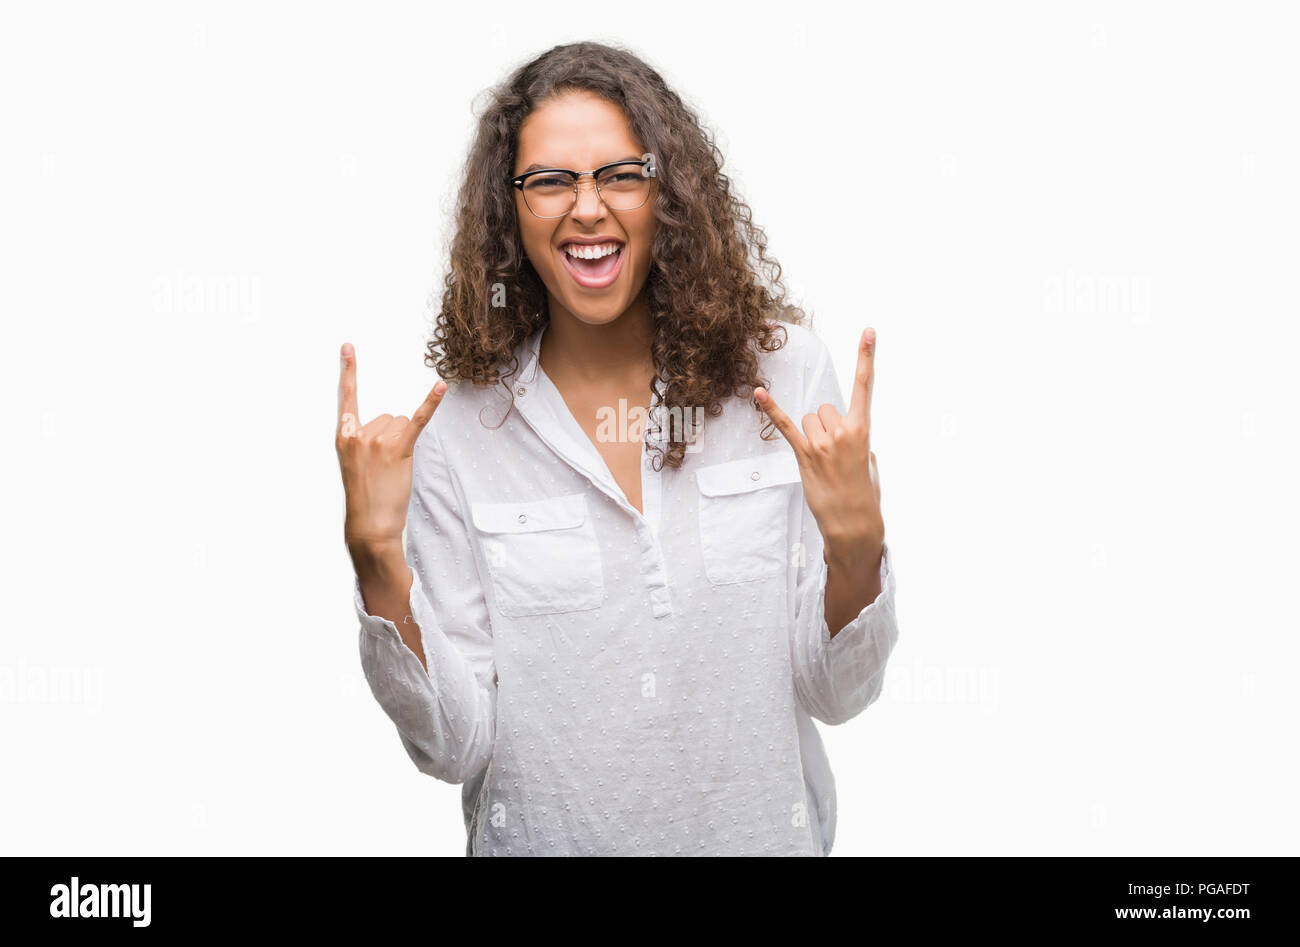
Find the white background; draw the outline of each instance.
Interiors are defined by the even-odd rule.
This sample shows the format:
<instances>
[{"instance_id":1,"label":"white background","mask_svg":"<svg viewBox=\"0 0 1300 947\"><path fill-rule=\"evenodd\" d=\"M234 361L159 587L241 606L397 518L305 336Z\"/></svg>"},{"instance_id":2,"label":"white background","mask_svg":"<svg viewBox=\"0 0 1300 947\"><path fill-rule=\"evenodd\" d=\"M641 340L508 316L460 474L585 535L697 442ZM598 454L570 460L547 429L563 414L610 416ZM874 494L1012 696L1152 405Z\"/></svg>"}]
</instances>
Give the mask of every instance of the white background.
<instances>
[{"instance_id":1,"label":"white background","mask_svg":"<svg viewBox=\"0 0 1300 947\"><path fill-rule=\"evenodd\" d=\"M553 43L589 38L628 44L705 117L797 298L833 349L846 393L861 327L879 330L873 435L897 577L901 634L881 699L849 724L822 728L839 788L838 854L1297 854L1295 729L1298 235L1295 24L1283 4L742 4L659 3L557 8L534 4L223 4L7 5L0 23L0 301L4 315L3 639L0 643L0 849L5 854L464 853L459 790L417 772L361 676L334 437L339 344L357 345L361 413L410 413L434 381L421 358L477 95Z\"/></svg>"}]
</instances>

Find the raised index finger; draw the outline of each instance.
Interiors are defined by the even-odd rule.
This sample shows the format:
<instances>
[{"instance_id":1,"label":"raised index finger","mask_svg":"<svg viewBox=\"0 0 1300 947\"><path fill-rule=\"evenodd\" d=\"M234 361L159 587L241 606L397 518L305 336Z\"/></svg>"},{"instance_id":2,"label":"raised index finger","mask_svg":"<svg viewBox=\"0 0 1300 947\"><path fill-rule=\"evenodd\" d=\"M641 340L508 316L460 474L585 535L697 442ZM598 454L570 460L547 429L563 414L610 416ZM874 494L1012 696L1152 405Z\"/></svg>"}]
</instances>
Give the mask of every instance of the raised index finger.
<instances>
[{"instance_id":1,"label":"raised index finger","mask_svg":"<svg viewBox=\"0 0 1300 947\"><path fill-rule=\"evenodd\" d=\"M351 416L353 425L357 424L356 364L355 352L351 343L344 343L341 349L340 358L341 363L338 399L339 425L341 430L345 422L345 417Z\"/></svg>"},{"instance_id":2,"label":"raised index finger","mask_svg":"<svg viewBox=\"0 0 1300 947\"><path fill-rule=\"evenodd\" d=\"M868 422L874 376L874 358L876 346L875 332L873 328L866 328L860 339L857 364L849 412L850 416L855 416L864 423Z\"/></svg>"}]
</instances>

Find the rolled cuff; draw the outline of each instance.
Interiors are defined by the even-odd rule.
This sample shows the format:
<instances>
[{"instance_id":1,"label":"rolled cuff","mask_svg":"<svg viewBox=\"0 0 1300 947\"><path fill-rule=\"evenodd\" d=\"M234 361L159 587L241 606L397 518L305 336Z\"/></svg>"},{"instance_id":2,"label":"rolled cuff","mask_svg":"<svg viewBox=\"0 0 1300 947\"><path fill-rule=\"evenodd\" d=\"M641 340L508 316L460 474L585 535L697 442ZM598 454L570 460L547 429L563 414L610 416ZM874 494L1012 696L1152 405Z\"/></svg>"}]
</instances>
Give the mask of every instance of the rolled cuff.
<instances>
[{"instance_id":1,"label":"rolled cuff","mask_svg":"<svg viewBox=\"0 0 1300 947\"><path fill-rule=\"evenodd\" d=\"M354 604L360 625L363 630L382 638L386 638L410 650L401 636L394 622L381 616L370 615L366 609L358 577L354 576ZM421 642L424 653L424 664L426 668L432 668L428 645L428 635L435 632L437 625L426 620L424 616L431 616L432 612L417 576L413 572L410 592L408 598L408 615L412 616L421 629Z\"/></svg>"}]
</instances>

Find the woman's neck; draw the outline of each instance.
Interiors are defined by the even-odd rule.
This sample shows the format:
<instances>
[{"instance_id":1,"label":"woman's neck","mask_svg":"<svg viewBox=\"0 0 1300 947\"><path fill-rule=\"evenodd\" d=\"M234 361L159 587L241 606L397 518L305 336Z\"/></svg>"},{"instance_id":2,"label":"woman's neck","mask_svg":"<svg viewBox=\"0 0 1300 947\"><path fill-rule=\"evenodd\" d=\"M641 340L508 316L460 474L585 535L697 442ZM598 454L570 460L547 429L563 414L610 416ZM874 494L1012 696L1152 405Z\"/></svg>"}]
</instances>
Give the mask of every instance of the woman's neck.
<instances>
[{"instance_id":1,"label":"woman's neck","mask_svg":"<svg viewBox=\"0 0 1300 947\"><path fill-rule=\"evenodd\" d=\"M550 319L541 342L539 357L543 371L557 384L566 381L582 387L639 386L656 374L651 351L651 320L644 298L640 297L626 310L611 322L595 325L583 322L558 306L552 306Z\"/></svg>"}]
</instances>

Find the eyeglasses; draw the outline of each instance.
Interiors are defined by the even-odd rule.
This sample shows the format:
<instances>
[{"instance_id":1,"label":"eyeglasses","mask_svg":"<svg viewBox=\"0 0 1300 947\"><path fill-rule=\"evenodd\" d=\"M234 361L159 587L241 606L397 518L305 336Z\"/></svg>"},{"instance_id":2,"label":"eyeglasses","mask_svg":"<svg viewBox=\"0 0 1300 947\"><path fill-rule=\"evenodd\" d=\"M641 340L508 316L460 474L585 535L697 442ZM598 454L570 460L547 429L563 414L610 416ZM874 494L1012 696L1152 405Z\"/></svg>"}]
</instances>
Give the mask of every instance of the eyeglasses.
<instances>
[{"instance_id":1,"label":"eyeglasses","mask_svg":"<svg viewBox=\"0 0 1300 947\"><path fill-rule=\"evenodd\" d=\"M566 216L576 204L581 176L591 175L599 197L609 209L617 211L634 210L644 205L651 192L652 179L658 175L654 153L645 153L640 161L626 161L614 162L590 171L577 171L555 168L534 170L511 178L510 183L522 192L527 207L537 218L552 219Z\"/></svg>"}]
</instances>

